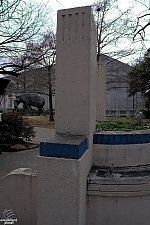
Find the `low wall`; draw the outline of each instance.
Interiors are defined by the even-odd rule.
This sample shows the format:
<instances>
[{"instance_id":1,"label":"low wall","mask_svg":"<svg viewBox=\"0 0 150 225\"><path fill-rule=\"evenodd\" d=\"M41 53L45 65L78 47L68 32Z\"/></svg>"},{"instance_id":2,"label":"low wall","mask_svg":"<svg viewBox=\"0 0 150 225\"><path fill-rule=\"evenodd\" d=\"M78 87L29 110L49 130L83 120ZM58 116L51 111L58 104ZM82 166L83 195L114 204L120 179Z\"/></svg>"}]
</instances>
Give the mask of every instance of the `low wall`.
<instances>
[{"instance_id":1,"label":"low wall","mask_svg":"<svg viewBox=\"0 0 150 225\"><path fill-rule=\"evenodd\" d=\"M93 141L94 145L93 152L93 164L96 166L108 166L112 164L113 162L115 167L134 166L141 165L150 164L150 130L145 130L147 131L129 132L123 132L106 132L96 133L95 132Z\"/></svg>"},{"instance_id":2,"label":"low wall","mask_svg":"<svg viewBox=\"0 0 150 225\"><path fill-rule=\"evenodd\" d=\"M31 169L25 168L20 168L13 171L6 176L2 179L0 181L0 220L0 224L4 224L4 220L9 217L10 214L11 216L10 218L14 219L14 225L36 225L37 223L37 174L33 171Z\"/></svg>"},{"instance_id":3,"label":"low wall","mask_svg":"<svg viewBox=\"0 0 150 225\"><path fill-rule=\"evenodd\" d=\"M91 172L87 180L87 225L120 225L149 225L150 221L150 211L149 207L150 201L150 176L140 176L124 177L120 177L116 174L109 175L105 177L99 176L97 175L96 171L93 173Z\"/></svg>"},{"instance_id":4,"label":"low wall","mask_svg":"<svg viewBox=\"0 0 150 225\"><path fill-rule=\"evenodd\" d=\"M87 204L87 225L92 225L90 224L97 225L140 225L144 224L145 225L149 225L150 223L150 212L149 208L150 202L150 194L146 195L128 196L128 192L130 184L128 183L126 186L124 183L124 189L127 189L126 190L122 196L111 196L111 194L115 188L112 183L112 185L107 185L107 190L109 186L109 190L106 196L104 193L103 195L95 195L91 191L87 198L88 199ZM132 191L137 188L135 184L135 186L130 185L132 186ZM101 188L102 185L97 184L97 188ZM139 186L143 186L144 188L144 184L139 184ZM139 191L143 188L139 187L141 188Z\"/></svg>"}]
</instances>

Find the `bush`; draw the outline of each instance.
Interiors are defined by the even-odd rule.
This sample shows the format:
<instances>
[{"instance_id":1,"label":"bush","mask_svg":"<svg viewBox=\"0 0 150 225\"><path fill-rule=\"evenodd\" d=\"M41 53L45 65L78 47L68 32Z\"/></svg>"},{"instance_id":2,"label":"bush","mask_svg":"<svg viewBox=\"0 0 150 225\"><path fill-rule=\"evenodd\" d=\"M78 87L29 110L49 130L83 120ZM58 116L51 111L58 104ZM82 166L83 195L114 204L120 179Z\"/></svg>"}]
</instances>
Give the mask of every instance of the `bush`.
<instances>
[{"instance_id":1,"label":"bush","mask_svg":"<svg viewBox=\"0 0 150 225\"><path fill-rule=\"evenodd\" d=\"M30 123L28 119L24 119L19 113L13 112L10 112L6 113L2 113L2 122L0 122L0 143L11 143L9 144L24 142L32 141L30 140L35 137L35 133L34 129Z\"/></svg>"},{"instance_id":2,"label":"bush","mask_svg":"<svg viewBox=\"0 0 150 225\"><path fill-rule=\"evenodd\" d=\"M146 111L143 112L145 119L149 119L149 113L150 115L149 111L144 110Z\"/></svg>"},{"instance_id":3,"label":"bush","mask_svg":"<svg viewBox=\"0 0 150 225\"><path fill-rule=\"evenodd\" d=\"M122 131L139 130L143 130L148 129L146 125L146 124L143 123L140 127L137 121L127 120L124 121L120 120L121 121L117 120L119 121L113 121L115 122L110 121L104 122L98 122L96 125L96 131Z\"/></svg>"}]
</instances>

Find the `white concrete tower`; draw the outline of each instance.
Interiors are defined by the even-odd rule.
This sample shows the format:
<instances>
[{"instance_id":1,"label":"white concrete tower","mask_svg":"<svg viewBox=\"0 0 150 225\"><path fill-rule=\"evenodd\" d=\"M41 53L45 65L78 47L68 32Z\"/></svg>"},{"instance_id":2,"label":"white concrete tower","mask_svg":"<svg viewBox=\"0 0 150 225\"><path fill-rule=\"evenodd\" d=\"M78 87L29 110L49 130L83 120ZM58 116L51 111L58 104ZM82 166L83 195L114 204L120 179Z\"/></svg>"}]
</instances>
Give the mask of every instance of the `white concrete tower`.
<instances>
[{"instance_id":1,"label":"white concrete tower","mask_svg":"<svg viewBox=\"0 0 150 225\"><path fill-rule=\"evenodd\" d=\"M96 91L95 93L96 85L96 69L97 65L96 58L96 33L95 24L91 15L92 14L91 7L86 7L76 8L64 10L58 12L57 43L57 56L56 79L56 133L67 133L75 135L88 135L91 130L95 129L96 113Z\"/></svg>"},{"instance_id":2,"label":"white concrete tower","mask_svg":"<svg viewBox=\"0 0 150 225\"><path fill-rule=\"evenodd\" d=\"M56 224L59 225L86 225L86 197L87 177L91 168L92 164L93 134L95 129L96 115L96 69L97 65L96 58L96 35L95 24L92 15L92 10L90 6L86 7L76 8L58 11L57 30L57 49L56 86L56 135L54 139L40 144L40 154L38 158L38 225Z\"/></svg>"}]
</instances>

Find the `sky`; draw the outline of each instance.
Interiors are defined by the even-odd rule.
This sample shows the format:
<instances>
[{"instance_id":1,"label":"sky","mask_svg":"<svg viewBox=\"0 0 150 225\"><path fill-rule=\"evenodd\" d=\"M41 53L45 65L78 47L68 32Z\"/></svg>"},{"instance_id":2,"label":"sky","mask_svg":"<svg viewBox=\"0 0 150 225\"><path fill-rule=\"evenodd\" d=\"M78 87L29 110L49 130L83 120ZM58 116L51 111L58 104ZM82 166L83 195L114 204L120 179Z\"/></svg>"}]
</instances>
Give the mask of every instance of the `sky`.
<instances>
[{"instance_id":1,"label":"sky","mask_svg":"<svg viewBox=\"0 0 150 225\"><path fill-rule=\"evenodd\" d=\"M69 8L78 7L84 6L91 5L95 2L98 2L95 0L42 0L42 2L49 3L47 4L51 7L52 11L53 20L55 25L54 26L56 30L57 18L57 10ZM131 16L135 16L135 18L140 15L141 15L142 12L144 12L149 9L149 13L150 11L150 0L118 0L119 4L119 8L123 11L131 6L133 6L133 15ZM34 0L37 1L39 0Z\"/></svg>"},{"instance_id":2,"label":"sky","mask_svg":"<svg viewBox=\"0 0 150 225\"><path fill-rule=\"evenodd\" d=\"M59 1L55 0L51 1L53 2L49 1L49 5L51 6L53 12L52 13L54 17L53 17L55 24L57 20L57 10L59 10L69 8L78 7L90 5L94 2L90 0L57 0Z\"/></svg>"},{"instance_id":3,"label":"sky","mask_svg":"<svg viewBox=\"0 0 150 225\"><path fill-rule=\"evenodd\" d=\"M57 10L69 8L84 6L90 5L94 4L92 3L97 1L95 0L59 0L42 0L44 1L48 1L48 3L51 7L53 12L52 13L55 26L54 26L55 28L53 29L56 29L57 19ZM120 7L123 11L129 7L129 6L134 5L133 10L134 8L133 17L135 14L135 19L136 17L136 16L140 15L140 13L146 10L148 10L149 7L150 9L150 0L118 0L119 2L119 9ZM146 48L149 48L150 44L150 41L147 41L149 42L145 44ZM149 36L150 34L150 28L147 32L148 33L149 31ZM35 0L37 1L39 0ZM139 55L138 57L140 57ZM127 60L128 62L128 59ZM130 59L129 60L130 62Z\"/></svg>"},{"instance_id":4,"label":"sky","mask_svg":"<svg viewBox=\"0 0 150 225\"><path fill-rule=\"evenodd\" d=\"M52 0L47 2L49 2L49 4L53 10L54 17L56 17L57 13L57 10L69 8L76 7L91 5L96 1L92 0L94 1L90 0ZM135 11L137 14L141 12L142 9L145 10L145 4L148 8L150 5L150 0L119 0L119 6L123 9L127 8L129 5L134 4L135 8ZM42 0L46 2L48 1L46 0ZM39 0L35 0L37 1Z\"/></svg>"}]
</instances>

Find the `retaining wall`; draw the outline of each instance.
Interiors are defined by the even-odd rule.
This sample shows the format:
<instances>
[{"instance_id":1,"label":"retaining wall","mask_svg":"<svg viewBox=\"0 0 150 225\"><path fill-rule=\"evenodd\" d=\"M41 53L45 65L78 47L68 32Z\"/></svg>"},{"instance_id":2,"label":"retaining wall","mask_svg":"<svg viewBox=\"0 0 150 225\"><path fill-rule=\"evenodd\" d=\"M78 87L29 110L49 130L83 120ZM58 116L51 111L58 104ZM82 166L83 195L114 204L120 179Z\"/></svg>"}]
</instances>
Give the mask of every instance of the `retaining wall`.
<instances>
[{"instance_id":1,"label":"retaining wall","mask_svg":"<svg viewBox=\"0 0 150 225\"><path fill-rule=\"evenodd\" d=\"M113 162L115 167L134 166L141 165L150 164L150 134L148 130L144 131L126 132L107 132L95 133L94 136L93 141L94 145L93 152L93 164L97 166L108 166L112 164Z\"/></svg>"},{"instance_id":2,"label":"retaining wall","mask_svg":"<svg viewBox=\"0 0 150 225\"><path fill-rule=\"evenodd\" d=\"M14 215L10 217L16 220L16 218L18 222L14 221L14 225L36 225L37 223L37 174L33 171L31 169L25 168L20 168L13 171L6 176L2 179L0 181L0 220L1 224L5 224L1 221L6 218L5 217L7 218L9 214L13 212Z\"/></svg>"}]
</instances>

